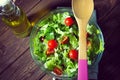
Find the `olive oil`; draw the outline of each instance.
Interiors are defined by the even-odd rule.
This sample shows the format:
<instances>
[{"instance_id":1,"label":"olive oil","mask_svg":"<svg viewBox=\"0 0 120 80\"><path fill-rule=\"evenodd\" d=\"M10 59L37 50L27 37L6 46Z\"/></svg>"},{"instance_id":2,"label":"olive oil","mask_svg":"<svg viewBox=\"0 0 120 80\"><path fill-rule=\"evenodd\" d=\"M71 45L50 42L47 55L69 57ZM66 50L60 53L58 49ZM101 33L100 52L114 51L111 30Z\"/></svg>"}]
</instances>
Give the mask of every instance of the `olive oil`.
<instances>
[{"instance_id":1,"label":"olive oil","mask_svg":"<svg viewBox=\"0 0 120 80\"><path fill-rule=\"evenodd\" d=\"M12 2L13 1L8 0L8 3L5 3L7 4L2 7L2 20L5 24L6 22L6 26L7 24L11 29L14 34L19 37L23 37L21 38L25 37L29 36L29 35L31 31L32 27L28 19L27 18L26 14L21 10L23 9L21 9Z\"/></svg>"}]
</instances>

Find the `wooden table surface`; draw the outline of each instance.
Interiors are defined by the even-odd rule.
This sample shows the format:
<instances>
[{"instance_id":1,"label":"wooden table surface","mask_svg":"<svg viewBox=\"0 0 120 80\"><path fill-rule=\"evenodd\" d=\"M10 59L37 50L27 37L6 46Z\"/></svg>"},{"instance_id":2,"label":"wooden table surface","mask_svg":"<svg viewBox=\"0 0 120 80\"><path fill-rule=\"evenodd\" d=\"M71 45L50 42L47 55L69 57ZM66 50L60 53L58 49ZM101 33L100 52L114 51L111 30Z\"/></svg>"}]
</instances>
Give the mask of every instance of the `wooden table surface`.
<instances>
[{"instance_id":1,"label":"wooden table surface","mask_svg":"<svg viewBox=\"0 0 120 80\"><path fill-rule=\"evenodd\" d=\"M51 76L46 74L42 71L39 68L35 63L32 58L30 54L29 43L29 37L25 38L16 38L16 36L11 32L10 28L3 23L0 17L0 80L52 80L52 78ZM97 12L97 17L98 23L103 33L105 41L105 50L102 59L99 64L99 67L98 80L120 80L120 0L94 0L95 4L95 8ZM25 12L33 25L33 21L36 22L37 22L39 18L41 18L43 14L47 12L47 10L60 6L67 7L71 7L71 0L17 0L15 3L25 11Z\"/></svg>"}]
</instances>

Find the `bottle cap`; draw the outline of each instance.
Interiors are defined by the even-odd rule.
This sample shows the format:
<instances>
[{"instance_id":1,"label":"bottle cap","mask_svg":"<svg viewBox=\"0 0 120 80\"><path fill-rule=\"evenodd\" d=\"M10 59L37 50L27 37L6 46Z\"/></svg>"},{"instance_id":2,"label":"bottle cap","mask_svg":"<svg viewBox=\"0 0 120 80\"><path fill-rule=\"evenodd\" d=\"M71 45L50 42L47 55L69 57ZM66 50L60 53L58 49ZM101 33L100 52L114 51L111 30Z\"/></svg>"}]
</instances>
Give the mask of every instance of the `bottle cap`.
<instances>
[{"instance_id":1,"label":"bottle cap","mask_svg":"<svg viewBox=\"0 0 120 80\"><path fill-rule=\"evenodd\" d=\"M0 7L2 7L6 5L6 4L10 2L10 0L0 0Z\"/></svg>"}]
</instances>

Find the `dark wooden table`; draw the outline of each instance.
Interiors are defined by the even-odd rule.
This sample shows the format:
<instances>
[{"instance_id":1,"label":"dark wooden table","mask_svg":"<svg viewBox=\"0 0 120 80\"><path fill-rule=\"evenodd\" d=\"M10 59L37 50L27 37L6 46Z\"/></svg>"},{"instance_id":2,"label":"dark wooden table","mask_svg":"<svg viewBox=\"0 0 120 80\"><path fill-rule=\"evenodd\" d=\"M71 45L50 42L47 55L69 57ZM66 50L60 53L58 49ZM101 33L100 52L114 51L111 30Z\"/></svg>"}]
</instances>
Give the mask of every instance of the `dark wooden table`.
<instances>
[{"instance_id":1,"label":"dark wooden table","mask_svg":"<svg viewBox=\"0 0 120 80\"><path fill-rule=\"evenodd\" d=\"M16 36L12 34L12 33L8 26L1 22L1 17L0 19L0 80L52 80L52 78L51 76L46 74L42 71L39 68L34 62L30 54L29 43L29 37L25 38L16 38ZM99 67L98 80L120 80L120 0L94 0L95 4L95 8L97 12L97 17L98 23L103 33L105 41L105 50L102 59L99 64ZM37 22L39 18L41 18L43 14L47 12L47 10L60 6L69 7L71 7L71 0L17 0L15 3L25 11L25 12L28 16L32 24L34 25L33 21L36 22Z\"/></svg>"}]
</instances>

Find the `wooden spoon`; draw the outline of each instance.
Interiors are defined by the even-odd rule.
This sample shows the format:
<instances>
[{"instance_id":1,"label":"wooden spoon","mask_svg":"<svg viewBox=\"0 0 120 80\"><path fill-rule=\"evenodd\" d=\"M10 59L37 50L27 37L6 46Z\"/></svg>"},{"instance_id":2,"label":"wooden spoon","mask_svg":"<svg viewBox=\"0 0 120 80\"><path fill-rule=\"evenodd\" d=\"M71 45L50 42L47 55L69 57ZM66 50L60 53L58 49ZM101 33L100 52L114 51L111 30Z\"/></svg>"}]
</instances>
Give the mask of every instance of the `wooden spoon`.
<instances>
[{"instance_id":1,"label":"wooden spoon","mask_svg":"<svg viewBox=\"0 0 120 80\"><path fill-rule=\"evenodd\" d=\"M78 80L88 80L88 69L87 65L88 67L87 62L87 53L86 46L87 48L86 41L86 28L89 20L92 14L94 7L94 5L93 0L72 0L72 9L76 20L79 28L79 49L78 64Z\"/></svg>"}]
</instances>

